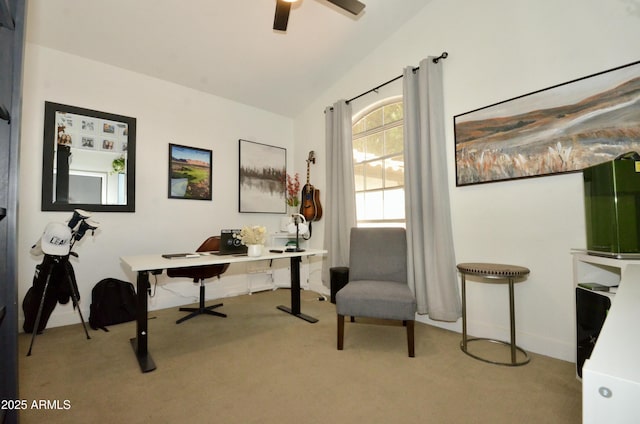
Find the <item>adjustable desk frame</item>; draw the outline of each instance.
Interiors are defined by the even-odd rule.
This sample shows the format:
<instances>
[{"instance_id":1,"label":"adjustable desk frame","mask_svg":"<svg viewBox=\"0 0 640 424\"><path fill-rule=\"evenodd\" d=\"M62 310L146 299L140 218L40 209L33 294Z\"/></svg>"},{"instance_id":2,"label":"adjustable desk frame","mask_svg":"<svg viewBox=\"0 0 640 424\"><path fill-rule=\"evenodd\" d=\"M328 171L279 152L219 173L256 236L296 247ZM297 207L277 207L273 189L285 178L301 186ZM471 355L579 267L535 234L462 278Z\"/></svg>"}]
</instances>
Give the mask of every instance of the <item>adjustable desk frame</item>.
<instances>
[{"instance_id":1,"label":"adjustable desk frame","mask_svg":"<svg viewBox=\"0 0 640 424\"><path fill-rule=\"evenodd\" d=\"M326 250L319 250L310 249L300 252L267 253L259 257L237 256L232 255L226 256L209 255L197 258L169 259L162 258L160 254L125 257L121 258L132 270L137 272L137 325L136 336L130 340L141 369L143 373L152 371L157 367L148 350L148 318L147 289L149 285L149 273L153 271L174 268L202 266L217 264L247 262L262 260L268 260L290 258L291 264L291 307L280 305L278 309L311 323L317 322L318 320L301 312L300 293L300 264L302 256L310 256L327 254Z\"/></svg>"}]
</instances>

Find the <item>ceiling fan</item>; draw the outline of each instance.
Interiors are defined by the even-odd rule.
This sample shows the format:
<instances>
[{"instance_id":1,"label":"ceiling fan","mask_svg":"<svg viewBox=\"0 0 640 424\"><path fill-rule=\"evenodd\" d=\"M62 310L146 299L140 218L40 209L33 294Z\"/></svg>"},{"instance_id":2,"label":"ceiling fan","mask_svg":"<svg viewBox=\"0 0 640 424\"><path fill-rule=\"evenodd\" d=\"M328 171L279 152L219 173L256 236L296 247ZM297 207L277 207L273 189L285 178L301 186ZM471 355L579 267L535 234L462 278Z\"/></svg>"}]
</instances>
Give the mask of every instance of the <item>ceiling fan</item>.
<instances>
[{"instance_id":1,"label":"ceiling fan","mask_svg":"<svg viewBox=\"0 0 640 424\"><path fill-rule=\"evenodd\" d=\"M282 31L286 31L291 4L298 0L277 0L273 28L275 30ZM365 4L357 0L326 0L331 3L349 12L354 15L358 15L365 7Z\"/></svg>"}]
</instances>

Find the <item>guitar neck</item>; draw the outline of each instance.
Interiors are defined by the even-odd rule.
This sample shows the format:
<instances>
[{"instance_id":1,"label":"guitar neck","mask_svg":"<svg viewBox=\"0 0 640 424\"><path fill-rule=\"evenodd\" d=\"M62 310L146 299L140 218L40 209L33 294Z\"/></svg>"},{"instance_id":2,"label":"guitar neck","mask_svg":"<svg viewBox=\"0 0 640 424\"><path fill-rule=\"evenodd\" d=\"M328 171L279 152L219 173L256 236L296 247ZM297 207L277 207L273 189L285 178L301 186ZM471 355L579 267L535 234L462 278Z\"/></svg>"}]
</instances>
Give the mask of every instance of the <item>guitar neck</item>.
<instances>
[{"instance_id":1,"label":"guitar neck","mask_svg":"<svg viewBox=\"0 0 640 424\"><path fill-rule=\"evenodd\" d=\"M315 158L314 153L315 152L311 151L307 160L306 159L307 165L307 177L306 190L308 194L311 190L310 177L310 165L312 162L315 163Z\"/></svg>"}]
</instances>

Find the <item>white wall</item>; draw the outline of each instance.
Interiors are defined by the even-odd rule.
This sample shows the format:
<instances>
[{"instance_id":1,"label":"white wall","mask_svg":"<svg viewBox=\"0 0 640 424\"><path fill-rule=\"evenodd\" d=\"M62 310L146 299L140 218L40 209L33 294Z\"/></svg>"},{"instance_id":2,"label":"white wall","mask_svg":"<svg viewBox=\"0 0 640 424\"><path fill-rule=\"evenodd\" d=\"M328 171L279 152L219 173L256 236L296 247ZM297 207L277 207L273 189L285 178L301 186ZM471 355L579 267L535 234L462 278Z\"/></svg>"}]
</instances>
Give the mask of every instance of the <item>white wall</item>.
<instances>
[{"instance_id":1,"label":"white wall","mask_svg":"<svg viewBox=\"0 0 640 424\"><path fill-rule=\"evenodd\" d=\"M528 280L516 286L516 316L518 344L528 350L571 361L575 360L574 296L572 284L570 248L586 246L581 173L455 188L453 116L481 107L638 60L640 33L640 3L635 0L510 0L460 1L433 0L413 19L309 106L295 121L295 139L307 141L309 150L315 149L320 163L324 164L324 134L323 109L340 98L350 98L400 74L405 66L416 66L421 59L447 50L450 57L443 62L449 174L456 256L458 262L482 261L523 265L532 269ZM508 296L506 286L468 283L468 324L471 335L508 339ZM361 107L399 90L393 86L385 93L369 95L354 105L354 113ZM323 165L316 167L314 184L322 191L326 173ZM434 323L461 332L459 320L456 324ZM298 148L296 163L303 161L306 153Z\"/></svg>"},{"instance_id":2,"label":"white wall","mask_svg":"<svg viewBox=\"0 0 640 424\"><path fill-rule=\"evenodd\" d=\"M32 282L35 266L43 258L30 255L30 247L41 235L46 224L51 221L67 221L72 214L65 212L41 212L42 149L44 102L50 101L129 116L137 118L136 213L96 213L93 218L101 224L94 238L86 237L75 246L80 259L72 259L81 291L83 315L88 320L91 288L102 278L112 277L135 282L135 275L126 269L119 260L121 256L141 254L192 251L208 236L218 234L221 228L234 228L248 224L265 224L270 231L278 231L282 214L238 214L238 138L286 148L290 165L293 158L293 120L176 85L28 43L26 47L20 172L19 225L19 299L20 303ZM168 199L167 192L168 143L175 143L213 150L213 201ZM150 301L150 309L196 302L199 288L188 280L169 279L163 274L155 298ZM207 285L208 299L246 291L248 279L241 264L230 268L219 283ZM79 319L69 305L58 305L49 321L49 326L78 323ZM260 279L253 274L250 279Z\"/></svg>"}]
</instances>

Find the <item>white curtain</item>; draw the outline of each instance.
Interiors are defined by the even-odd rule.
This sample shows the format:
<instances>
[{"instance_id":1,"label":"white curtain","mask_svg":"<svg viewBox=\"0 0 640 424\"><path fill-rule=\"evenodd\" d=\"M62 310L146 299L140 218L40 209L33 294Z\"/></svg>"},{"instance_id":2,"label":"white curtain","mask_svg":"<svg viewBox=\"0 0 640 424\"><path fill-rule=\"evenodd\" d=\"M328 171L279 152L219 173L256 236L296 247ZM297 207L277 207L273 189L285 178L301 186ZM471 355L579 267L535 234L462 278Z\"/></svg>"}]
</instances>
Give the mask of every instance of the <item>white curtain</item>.
<instances>
[{"instance_id":1,"label":"white curtain","mask_svg":"<svg viewBox=\"0 0 640 424\"><path fill-rule=\"evenodd\" d=\"M405 68L403 75L405 182L405 201L408 250L409 283L417 297L418 313L428 314L431 319L455 322L461 315L453 241L450 208L447 168L442 79L442 62L436 64L430 57L421 61L417 71L412 67Z\"/></svg>"},{"instance_id":2,"label":"white curtain","mask_svg":"<svg viewBox=\"0 0 640 424\"><path fill-rule=\"evenodd\" d=\"M332 106L325 109L326 165L326 182L325 201L323 210L324 224L324 246L328 251L327 260L323 261L322 279L325 286L329 286L329 267L348 266L349 260L349 245L350 229L356 225L355 186L353 164L352 131L352 115L351 106L341 99Z\"/></svg>"}]
</instances>

